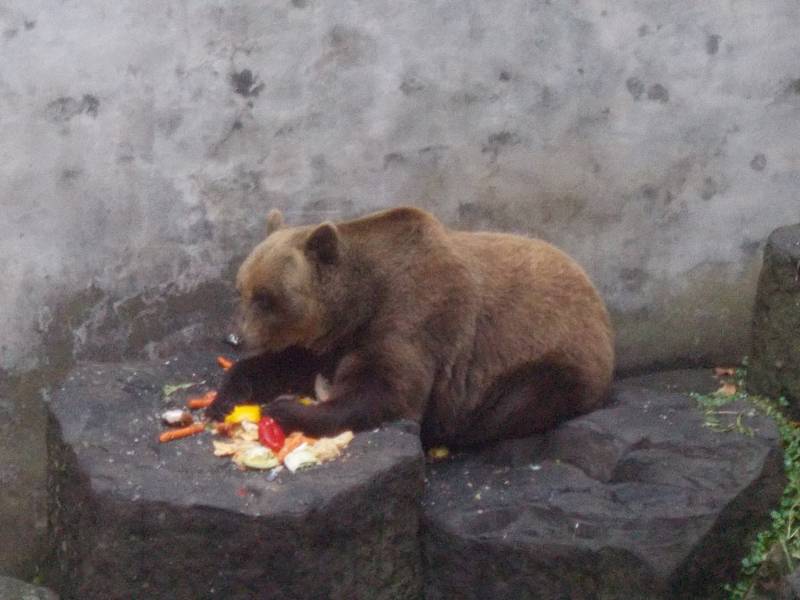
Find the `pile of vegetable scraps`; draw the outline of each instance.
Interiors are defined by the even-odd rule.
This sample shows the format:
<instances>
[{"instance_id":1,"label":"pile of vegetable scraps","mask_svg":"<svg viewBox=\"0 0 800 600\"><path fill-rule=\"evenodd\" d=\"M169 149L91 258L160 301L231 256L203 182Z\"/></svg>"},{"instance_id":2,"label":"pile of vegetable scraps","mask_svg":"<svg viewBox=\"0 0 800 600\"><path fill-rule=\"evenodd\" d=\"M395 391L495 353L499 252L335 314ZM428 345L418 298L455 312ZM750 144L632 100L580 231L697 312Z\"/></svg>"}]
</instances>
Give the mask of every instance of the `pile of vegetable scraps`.
<instances>
[{"instance_id":1,"label":"pile of vegetable scraps","mask_svg":"<svg viewBox=\"0 0 800 600\"><path fill-rule=\"evenodd\" d=\"M339 456L354 437L351 431L344 432L338 436L318 439L309 437L298 431L286 436L277 422L268 416L261 414L260 406L255 404L239 405L220 423L212 423L202 419L196 420L191 411L207 408L214 400L217 392L209 391L202 395L188 398L186 409L171 409L162 413L162 421L170 428L160 434L159 441L163 443L188 437L207 430L221 438L213 440L214 456L229 457L239 469L273 470L273 476L284 467L292 472L332 460ZM164 386L165 398L180 389L191 387L193 383ZM234 363L225 357L218 357L217 362L224 369L228 369ZM300 398L301 403L315 403L320 400L310 398Z\"/></svg>"}]
</instances>

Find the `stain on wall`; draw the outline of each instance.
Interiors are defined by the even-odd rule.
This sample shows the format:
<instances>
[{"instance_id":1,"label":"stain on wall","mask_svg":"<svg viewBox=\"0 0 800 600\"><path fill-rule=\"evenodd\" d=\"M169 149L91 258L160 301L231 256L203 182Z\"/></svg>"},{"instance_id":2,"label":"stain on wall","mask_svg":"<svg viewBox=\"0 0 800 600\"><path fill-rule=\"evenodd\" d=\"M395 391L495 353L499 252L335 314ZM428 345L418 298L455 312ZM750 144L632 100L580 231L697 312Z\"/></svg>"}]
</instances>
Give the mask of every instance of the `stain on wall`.
<instances>
[{"instance_id":1,"label":"stain on wall","mask_svg":"<svg viewBox=\"0 0 800 600\"><path fill-rule=\"evenodd\" d=\"M714 55L718 52L720 43L722 36L717 34L709 34L706 39L706 50L709 55Z\"/></svg>"},{"instance_id":2,"label":"stain on wall","mask_svg":"<svg viewBox=\"0 0 800 600\"><path fill-rule=\"evenodd\" d=\"M48 103L45 109L45 114L47 119L56 123L65 122L79 115L84 114L96 119L99 110L100 102L97 97L91 94L84 94L80 100L70 97L60 97Z\"/></svg>"},{"instance_id":3,"label":"stain on wall","mask_svg":"<svg viewBox=\"0 0 800 600\"><path fill-rule=\"evenodd\" d=\"M231 73L230 77L231 85L236 93L244 97L257 97L266 85L262 82L259 82L257 76L254 75L250 69L243 69L243 71Z\"/></svg>"},{"instance_id":4,"label":"stain on wall","mask_svg":"<svg viewBox=\"0 0 800 600\"><path fill-rule=\"evenodd\" d=\"M634 100L639 100L644 92L645 90L645 86L643 82L636 77L631 77L626 80L626 86L629 92Z\"/></svg>"},{"instance_id":5,"label":"stain on wall","mask_svg":"<svg viewBox=\"0 0 800 600\"><path fill-rule=\"evenodd\" d=\"M650 86L647 91L647 95L648 99L660 102L665 103L669 101L669 93L667 89L662 85L657 83Z\"/></svg>"},{"instance_id":6,"label":"stain on wall","mask_svg":"<svg viewBox=\"0 0 800 600\"><path fill-rule=\"evenodd\" d=\"M762 171L766 168L767 164L767 159L764 153L757 153L750 162L750 166L753 170L758 171Z\"/></svg>"}]
</instances>

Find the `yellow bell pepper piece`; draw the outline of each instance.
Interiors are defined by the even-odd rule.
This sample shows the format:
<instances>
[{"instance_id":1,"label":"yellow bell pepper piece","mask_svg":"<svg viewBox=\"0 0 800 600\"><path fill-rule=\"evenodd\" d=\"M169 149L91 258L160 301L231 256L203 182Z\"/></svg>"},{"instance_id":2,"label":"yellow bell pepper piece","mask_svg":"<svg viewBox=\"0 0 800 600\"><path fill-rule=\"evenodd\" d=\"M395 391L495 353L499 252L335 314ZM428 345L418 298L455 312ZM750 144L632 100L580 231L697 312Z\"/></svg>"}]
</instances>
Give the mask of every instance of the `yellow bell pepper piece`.
<instances>
[{"instance_id":1,"label":"yellow bell pepper piece","mask_svg":"<svg viewBox=\"0 0 800 600\"><path fill-rule=\"evenodd\" d=\"M243 421L249 421L257 424L261 418L261 410L259 405L237 405L231 413L226 416L224 422L227 424L239 423Z\"/></svg>"},{"instance_id":2,"label":"yellow bell pepper piece","mask_svg":"<svg viewBox=\"0 0 800 600\"><path fill-rule=\"evenodd\" d=\"M433 447L428 450L428 455L431 459L436 460L440 460L444 459L448 457L450 453L448 448L444 446L436 446L438 447Z\"/></svg>"}]
</instances>

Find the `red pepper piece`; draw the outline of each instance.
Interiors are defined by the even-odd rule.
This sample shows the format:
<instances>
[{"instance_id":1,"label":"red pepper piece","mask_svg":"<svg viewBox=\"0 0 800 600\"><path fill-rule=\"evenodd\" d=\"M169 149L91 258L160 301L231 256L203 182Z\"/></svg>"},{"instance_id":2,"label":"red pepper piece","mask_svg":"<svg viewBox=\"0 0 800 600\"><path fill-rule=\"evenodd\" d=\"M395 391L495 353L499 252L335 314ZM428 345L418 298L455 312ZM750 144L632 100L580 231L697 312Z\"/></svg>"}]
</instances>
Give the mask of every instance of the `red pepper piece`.
<instances>
[{"instance_id":1,"label":"red pepper piece","mask_svg":"<svg viewBox=\"0 0 800 600\"><path fill-rule=\"evenodd\" d=\"M258 425L258 433L260 442L265 446L271 449L272 451L277 452L283 447L285 440L285 434L279 424L270 417L266 416L261 418Z\"/></svg>"}]
</instances>

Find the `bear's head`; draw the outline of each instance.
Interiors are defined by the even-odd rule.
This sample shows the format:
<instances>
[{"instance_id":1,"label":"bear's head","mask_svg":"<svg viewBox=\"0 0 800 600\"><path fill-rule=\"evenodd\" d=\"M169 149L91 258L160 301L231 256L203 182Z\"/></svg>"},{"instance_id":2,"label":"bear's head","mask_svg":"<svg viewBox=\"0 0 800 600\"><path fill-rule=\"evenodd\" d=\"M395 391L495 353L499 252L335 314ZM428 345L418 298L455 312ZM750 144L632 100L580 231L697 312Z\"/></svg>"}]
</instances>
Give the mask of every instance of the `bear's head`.
<instances>
[{"instance_id":1,"label":"bear's head","mask_svg":"<svg viewBox=\"0 0 800 600\"><path fill-rule=\"evenodd\" d=\"M328 222L312 227L284 227L281 213L273 209L267 218L267 238L256 246L242 264L237 274L236 285L240 298L240 327L247 349L252 352L277 352L291 346L313 349L331 335L331 284L335 285L340 259L340 238L336 226Z\"/></svg>"}]
</instances>

